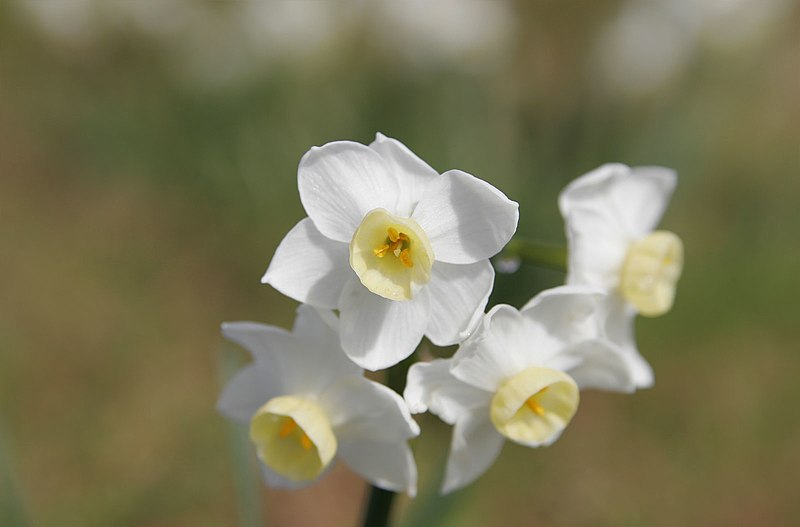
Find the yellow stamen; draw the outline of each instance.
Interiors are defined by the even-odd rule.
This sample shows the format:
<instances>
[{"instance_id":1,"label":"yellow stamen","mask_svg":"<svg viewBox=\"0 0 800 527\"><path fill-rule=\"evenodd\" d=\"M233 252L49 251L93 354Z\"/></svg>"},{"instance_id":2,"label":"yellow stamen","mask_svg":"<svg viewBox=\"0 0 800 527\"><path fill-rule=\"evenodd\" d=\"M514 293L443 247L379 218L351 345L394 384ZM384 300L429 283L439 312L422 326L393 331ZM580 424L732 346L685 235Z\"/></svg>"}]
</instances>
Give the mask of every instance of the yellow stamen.
<instances>
[{"instance_id":1,"label":"yellow stamen","mask_svg":"<svg viewBox=\"0 0 800 527\"><path fill-rule=\"evenodd\" d=\"M412 268L414 264L411 258L408 248L401 250L399 255L399 259L404 266L408 268Z\"/></svg>"},{"instance_id":2,"label":"yellow stamen","mask_svg":"<svg viewBox=\"0 0 800 527\"><path fill-rule=\"evenodd\" d=\"M381 258L385 257L387 253L391 248L390 244L385 244L382 246L374 249L373 252L377 257Z\"/></svg>"},{"instance_id":3,"label":"yellow stamen","mask_svg":"<svg viewBox=\"0 0 800 527\"><path fill-rule=\"evenodd\" d=\"M304 433L300 436L300 443L301 445L304 450L310 450L313 446L311 441L308 436Z\"/></svg>"},{"instance_id":4,"label":"yellow stamen","mask_svg":"<svg viewBox=\"0 0 800 527\"><path fill-rule=\"evenodd\" d=\"M545 410L540 404L536 398L547 390L549 386L545 386L533 395L527 399L525 403L528 408L534 413L540 417L545 415Z\"/></svg>"},{"instance_id":5,"label":"yellow stamen","mask_svg":"<svg viewBox=\"0 0 800 527\"><path fill-rule=\"evenodd\" d=\"M279 437L284 438L291 434L297 426L297 423L291 418L289 418L280 430L279 433Z\"/></svg>"},{"instance_id":6,"label":"yellow stamen","mask_svg":"<svg viewBox=\"0 0 800 527\"><path fill-rule=\"evenodd\" d=\"M539 416L544 416L545 412L544 408L531 396L525 403L529 409Z\"/></svg>"},{"instance_id":7,"label":"yellow stamen","mask_svg":"<svg viewBox=\"0 0 800 527\"><path fill-rule=\"evenodd\" d=\"M402 236L408 238L404 235L406 234L401 234L394 228L389 226L388 231L388 235L391 242L397 242L400 237Z\"/></svg>"}]
</instances>

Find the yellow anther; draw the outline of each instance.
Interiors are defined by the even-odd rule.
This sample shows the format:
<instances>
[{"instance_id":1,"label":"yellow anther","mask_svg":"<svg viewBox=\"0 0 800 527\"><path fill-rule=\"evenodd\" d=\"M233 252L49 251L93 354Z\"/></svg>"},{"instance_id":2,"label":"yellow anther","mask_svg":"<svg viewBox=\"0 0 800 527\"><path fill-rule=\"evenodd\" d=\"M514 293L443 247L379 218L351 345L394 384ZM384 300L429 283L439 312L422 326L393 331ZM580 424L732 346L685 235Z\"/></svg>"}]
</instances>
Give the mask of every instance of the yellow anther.
<instances>
[{"instance_id":1,"label":"yellow anther","mask_svg":"<svg viewBox=\"0 0 800 527\"><path fill-rule=\"evenodd\" d=\"M544 408L531 396L525 403L531 411L539 416L544 416L545 412Z\"/></svg>"},{"instance_id":2,"label":"yellow anther","mask_svg":"<svg viewBox=\"0 0 800 527\"><path fill-rule=\"evenodd\" d=\"M388 231L388 236L391 242L397 242L400 238L401 236L405 237L405 235L403 234L398 233L398 231L394 228L389 226Z\"/></svg>"},{"instance_id":3,"label":"yellow anther","mask_svg":"<svg viewBox=\"0 0 800 527\"><path fill-rule=\"evenodd\" d=\"M292 418L288 418L288 419L279 432L279 437L284 438L290 435L294 430L297 426L297 423Z\"/></svg>"},{"instance_id":4,"label":"yellow anther","mask_svg":"<svg viewBox=\"0 0 800 527\"><path fill-rule=\"evenodd\" d=\"M401 250L399 255L399 259L404 266L408 268L412 268L414 264L411 258L410 253L408 248Z\"/></svg>"},{"instance_id":5,"label":"yellow anther","mask_svg":"<svg viewBox=\"0 0 800 527\"><path fill-rule=\"evenodd\" d=\"M300 443L303 449L305 450L309 450L311 449L313 445L311 441L308 436L304 433L302 433L300 437Z\"/></svg>"},{"instance_id":6,"label":"yellow anther","mask_svg":"<svg viewBox=\"0 0 800 527\"><path fill-rule=\"evenodd\" d=\"M546 412L537 399L538 396L547 391L548 387L549 386L545 386L533 395L527 399L525 403L528 408L534 413L539 416L544 416Z\"/></svg>"},{"instance_id":7,"label":"yellow anther","mask_svg":"<svg viewBox=\"0 0 800 527\"><path fill-rule=\"evenodd\" d=\"M385 257L388 251L389 251L391 247L389 244L385 244L380 247L374 249L373 252L377 257L381 258Z\"/></svg>"}]
</instances>

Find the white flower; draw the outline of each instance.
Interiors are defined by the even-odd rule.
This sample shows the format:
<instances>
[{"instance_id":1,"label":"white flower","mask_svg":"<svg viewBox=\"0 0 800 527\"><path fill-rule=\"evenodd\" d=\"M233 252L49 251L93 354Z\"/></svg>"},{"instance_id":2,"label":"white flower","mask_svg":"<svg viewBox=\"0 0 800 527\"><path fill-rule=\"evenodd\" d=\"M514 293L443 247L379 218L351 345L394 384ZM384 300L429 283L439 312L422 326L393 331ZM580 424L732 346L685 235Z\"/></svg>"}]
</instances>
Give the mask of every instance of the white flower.
<instances>
[{"instance_id":1,"label":"white flower","mask_svg":"<svg viewBox=\"0 0 800 527\"><path fill-rule=\"evenodd\" d=\"M653 386L653 374L650 366L637 350L634 338L633 321L637 312L647 316L656 316L668 312L673 303L676 283L680 276L683 264L683 247L679 236L667 231L653 231L663 215L677 181L675 171L659 167L630 167L619 164L607 164L573 181L561 193L559 203L565 221L569 252L567 283L598 286L609 292L606 307L609 311L606 328L609 337L623 348L633 371L637 386L641 388Z\"/></svg>"},{"instance_id":2,"label":"white flower","mask_svg":"<svg viewBox=\"0 0 800 527\"><path fill-rule=\"evenodd\" d=\"M354 471L376 486L393 491L404 491L413 496L416 490L416 467L407 440L420 432L402 398L387 387L363 378L362 370L350 361L338 347L337 321L332 312L301 305L291 334L279 328L251 322L224 323L222 329L225 337L241 345L253 355L254 362L238 373L225 389L218 403L218 410L235 421L250 423L250 436L256 447L266 481L270 486L282 488L299 488L316 480L338 456Z\"/></svg>"},{"instance_id":3,"label":"white flower","mask_svg":"<svg viewBox=\"0 0 800 527\"><path fill-rule=\"evenodd\" d=\"M494 273L488 258L500 251L516 230L519 207L496 188L466 173L454 169L440 175L399 142L379 134L370 146L352 142L335 142L310 149L299 162L298 179L300 198L309 217L300 221L281 242L262 280L296 300L340 312L341 344L348 356L362 367L373 370L389 367L410 355L425 334L437 346L451 345L466 337L482 313L493 285Z\"/></svg>"},{"instance_id":4,"label":"white flower","mask_svg":"<svg viewBox=\"0 0 800 527\"><path fill-rule=\"evenodd\" d=\"M550 445L558 438L573 416L578 406L580 389L593 388L630 393L634 388L630 371L619 349L604 337L602 327L602 294L595 289L577 286L564 286L542 292L519 311L507 305L495 305L472 336L463 343L452 359L413 364L408 373L408 382L404 395L413 413L429 410L454 427L442 492L447 493L467 485L485 472L497 457L506 439L531 447Z\"/></svg>"}]
</instances>

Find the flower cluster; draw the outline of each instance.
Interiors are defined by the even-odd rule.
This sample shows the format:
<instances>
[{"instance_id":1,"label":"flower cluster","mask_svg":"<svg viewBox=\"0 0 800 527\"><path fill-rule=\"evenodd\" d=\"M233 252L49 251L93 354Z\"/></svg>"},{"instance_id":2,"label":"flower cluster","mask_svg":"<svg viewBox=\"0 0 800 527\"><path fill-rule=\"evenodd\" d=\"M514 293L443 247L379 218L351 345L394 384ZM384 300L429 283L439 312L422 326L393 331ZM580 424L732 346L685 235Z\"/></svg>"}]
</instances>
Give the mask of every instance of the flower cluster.
<instances>
[{"instance_id":1,"label":"flower cluster","mask_svg":"<svg viewBox=\"0 0 800 527\"><path fill-rule=\"evenodd\" d=\"M565 220L569 254L566 285L539 293L520 310L500 304L485 312L495 275L489 259L503 249L517 230L518 205L493 186L457 169L440 174L398 141L378 134L374 143L335 142L311 149L301 160L298 171L299 196L307 214L282 240L262 280L301 303L292 332L252 322L224 323L223 335L249 350L255 360L229 383L217 404L223 414L248 424L268 485L294 489L319 479L337 457L376 487L415 495L417 469L407 441L420 433L411 413L431 412L454 427L442 492L449 492L469 484L490 467L506 440L533 447L549 445L559 437L577 411L581 389L597 389L628 393L653 384L652 370L634 345L633 316L655 316L670 310L682 264L682 245L676 234L653 230L664 212L677 178L669 169L606 165L572 182L561 194L559 205ZM460 345L452 358L414 363L409 369L404 396L363 376L363 370L388 369L412 354L424 336L437 346Z\"/></svg>"}]
</instances>

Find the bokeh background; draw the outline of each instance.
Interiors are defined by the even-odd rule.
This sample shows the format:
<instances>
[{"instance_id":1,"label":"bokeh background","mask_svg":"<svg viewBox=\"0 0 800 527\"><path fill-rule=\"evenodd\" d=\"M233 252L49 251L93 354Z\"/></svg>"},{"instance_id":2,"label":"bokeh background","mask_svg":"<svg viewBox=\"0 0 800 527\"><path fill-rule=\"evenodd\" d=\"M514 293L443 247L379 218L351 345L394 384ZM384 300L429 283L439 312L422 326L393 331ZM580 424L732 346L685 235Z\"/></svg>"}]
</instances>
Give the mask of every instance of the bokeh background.
<instances>
[{"instance_id":1,"label":"bokeh background","mask_svg":"<svg viewBox=\"0 0 800 527\"><path fill-rule=\"evenodd\" d=\"M656 369L656 387L630 396L586 392L574 422L554 446L536 450L507 445L498 462L476 484L443 500L434 497L451 432L434 417L421 416L423 434L414 443L420 470L420 497L398 501L401 525L483 526L488 525L556 526L788 525L800 517L800 359L798 319L800 247L800 4L792 0L396 1L5 0L0 9L0 525L62 526L355 525L365 493L364 483L341 466L309 490L291 493L262 489L255 478L255 461L241 430L231 429L213 408L225 378L245 360L245 353L220 339L219 323L229 320L256 320L289 327L296 304L258 281L282 236L304 215L296 190L296 163L310 146L341 139L369 142L377 131L399 139L440 171L458 167L491 182L521 204L520 236L561 244L565 242L556 197L567 181L607 161L667 165L678 170L681 181L662 226L682 235L687 263L674 310L664 317L637 321L638 345ZM541 289L561 283L564 273L524 266L515 274L499 276L492 301L521 305Z\"/></svg>"}]
</instances>

